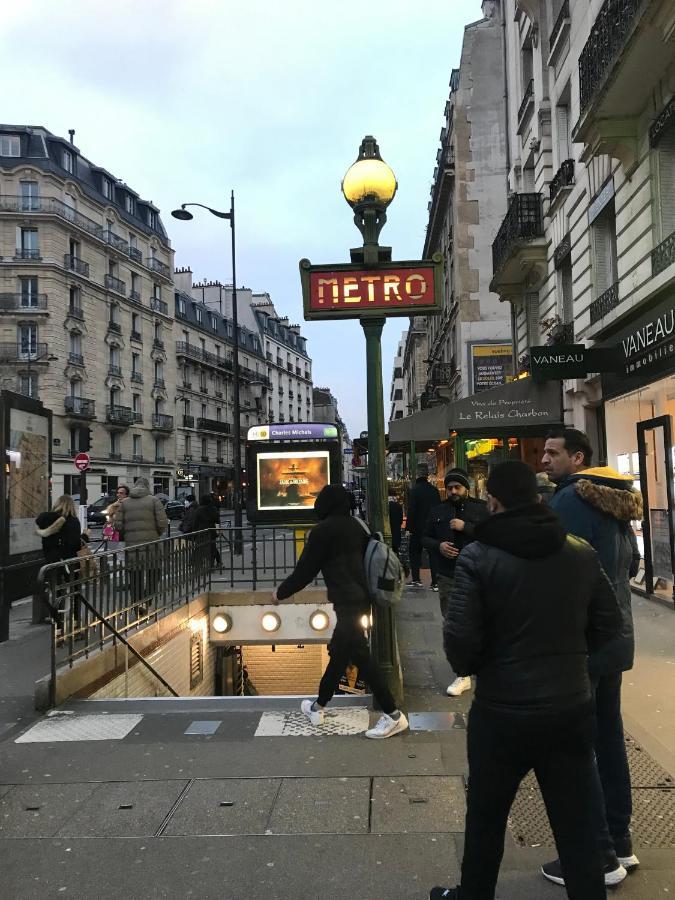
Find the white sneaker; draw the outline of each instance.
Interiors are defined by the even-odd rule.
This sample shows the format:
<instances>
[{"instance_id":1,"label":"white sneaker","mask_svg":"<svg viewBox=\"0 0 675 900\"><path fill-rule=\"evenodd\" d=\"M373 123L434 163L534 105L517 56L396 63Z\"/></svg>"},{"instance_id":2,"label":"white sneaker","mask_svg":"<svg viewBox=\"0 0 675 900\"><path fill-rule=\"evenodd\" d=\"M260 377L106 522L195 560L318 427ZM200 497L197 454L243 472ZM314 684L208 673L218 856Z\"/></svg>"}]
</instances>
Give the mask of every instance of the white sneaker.
<instances>
[{"instance_id":1,"label":"white sneaker","mask_svg":"<svg viewBox=\"0 0 675 900\"><path fill-rule=\"evenodd\" d=\"M471 690L472 684L470 675L463 677L458 677L446 688L446 695L454 697L458 697L465 692Z\"/></svg>"},{"instance_id":2,"label":"white sneaker","mask_svg":"<svg viewBox=\"0 0 675 900\"><path fill-rule=\"evenodd\" d=\"M618 860L621 866L622 866L628 871L635 868L639 866L639 860L635 854L631 854L630 856L626 857L618 857Z\"/></svg>"},{"instance_id":3,"label":"white sneaker","mask_svg":"<svg viewBox=\"0 0 675 900\"><path fill-rule=\"evenodd\" d=\"M319 726L323 724L324 718L324 711L321 707L317 710L311 709L314 701L306 699L301 702L301 711L306 715L313 726Z\"/></svg>"},{"instance_id":4,"label":"white sneaker","mask_svg":"<svg viewBox=\"0 0 675 900\"><path fill-rule=\"evenodd\" d=\"M386 714L382 715L374 727L365 732L366 738L378 739L382 739L390 737L397 733L402 732L408 729L408 721L404 713L401 712L398 719L394 719L390 716Z\"/></svg>"}]
</instances>

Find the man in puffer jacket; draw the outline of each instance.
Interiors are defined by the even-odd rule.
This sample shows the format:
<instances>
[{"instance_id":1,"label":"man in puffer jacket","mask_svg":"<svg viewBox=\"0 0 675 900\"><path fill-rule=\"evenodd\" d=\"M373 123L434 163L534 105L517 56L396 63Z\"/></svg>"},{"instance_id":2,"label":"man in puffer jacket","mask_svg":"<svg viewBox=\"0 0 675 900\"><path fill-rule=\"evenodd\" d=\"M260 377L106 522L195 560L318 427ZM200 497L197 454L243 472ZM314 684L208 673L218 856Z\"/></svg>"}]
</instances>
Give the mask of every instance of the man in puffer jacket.
<instances>
[{"instance_id":1,"label":"man in puffer jacket","mask_svg":"<svg viewBox=\"0 0 675 900\"><path fill-rule=\"evenodd\" d=\"M596 754L604 795L606 821L602 826L602 843L606 844L610 835L616 852L614 871L607 878L607 884L616 884L624 878L627 870L640 864L633 852L630 829L632 811L631 784L621 714L621 695L622 673L632 668L634 659L634 636L631 606L630 571L634 571L637 549L630 520L641 520L643 515L642 496L632 488L633 476L623 476L609 467L591 468L592 450L587 435L575 429L564 429L547 437L542 463L545 471L558 488L549 503L569 533L584 539L594 548L615 591L622 615L622 631L589 658L589 671L594 689L598 727ZM544 866L541 871L550 880L562 883L558 865L554 862Z\"/></svg>"},{"instance_id":2,"label":"man in puffer jacket","mask_svg":"<svg viewBox=\"0 0 675 900\"><path fill-rule=\"evenodd\" d=\"M168 520L163 506L160 500L150 494L150 486L147 478L140 476L130 490L128 498L122 502L114 518L114 522L127 546L126 559L131 578L132 600L135 604L139 604L139 611L142 615L145 609L140 605L143 600L153 602L159 586L161 561L159 547L149 548L143 551L137 550L133 546L158 540L167 528Z\"/></svg>"},{"instance_id":3,"label":"man in puffer jacket","mask_svg":"<svg viewBox=\"0 0 675 900\"><path fill-rule=\"evenodd\" d=\"M464 853L460 888L433 888L430 900L494 900L509 811L521 779L533 768L547 806L570 897L579 900L606 900L602 855L597 839L597 822L594 811L601 803L601 790L593 752L594 719L587 656L615 638L622 623L616 599L596 554L587 543L566 534L555 514L540 501L534 471L520 461L507 461L493 468L487 482L490 517L475 527L474 540L461 552L456 564L454 586L444 625L444 645L448 660L457 674L476 676L475 697L469 714L468 745L469 773Z\"/></svg>"}]
</instances>

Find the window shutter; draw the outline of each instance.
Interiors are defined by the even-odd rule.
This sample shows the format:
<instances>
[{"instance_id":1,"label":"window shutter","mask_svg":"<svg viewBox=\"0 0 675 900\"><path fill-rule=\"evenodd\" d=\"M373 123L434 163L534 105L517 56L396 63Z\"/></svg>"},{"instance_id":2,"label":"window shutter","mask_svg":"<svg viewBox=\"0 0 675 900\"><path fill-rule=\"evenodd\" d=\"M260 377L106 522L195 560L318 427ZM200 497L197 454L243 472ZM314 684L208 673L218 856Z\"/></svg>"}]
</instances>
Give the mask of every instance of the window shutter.
<instances>
[{"instance_id":1,"label":"window shutter","mask_svg":"<svg viewBox=\"0 0 675 900\"><path fill-rule=\"evenodd\" d=\"M608 217L602 214L593 222L592 229L594 268L594 277L595 297L599 297L612 285L611 242L610 227Z\"/></svg>"},{"instance_id":2,"label":"window shutter","mask_svg":"<svg viewBox=\"0 0 675 900\"><path fill-rule=\"evenodd\" d=\"M526 294L527 338L529 346L536 346L540 344L541 340L539 321L539 296L537 292Z\"/></svg>"},{"instance_id":3,"label":"window shutter","mask_svg":"<svg viewBox=\"0 0 675 900\"><path fill-rule=\"evenodd\" d=\"M564 161L570 158L568 109L565 105L556 106L556 122L558 155L558 166L560 167Z\"/></svg>"},{"instance_id":4,"label":"window shutter","mask_svg":"<svg viewBox=\"0 0 675 900\"><path fill-rule=\"evenodd\" d=\"M658 148L658 182L661 236L661 240L665 240L669 235L675 231L675 128L670 128L661 138Z\"/></svg>"},{"instance_id":5,"label":"window shutter","mask_svg":"<svg viewBox=\"0 0 675 900\"><path fill-rule=\"evenodd\" d=\"M561 268L561 282L562 296L563 322L568 323L574 320L573 300L572 266L568 258Z\"/></svg>"}]
</instances>

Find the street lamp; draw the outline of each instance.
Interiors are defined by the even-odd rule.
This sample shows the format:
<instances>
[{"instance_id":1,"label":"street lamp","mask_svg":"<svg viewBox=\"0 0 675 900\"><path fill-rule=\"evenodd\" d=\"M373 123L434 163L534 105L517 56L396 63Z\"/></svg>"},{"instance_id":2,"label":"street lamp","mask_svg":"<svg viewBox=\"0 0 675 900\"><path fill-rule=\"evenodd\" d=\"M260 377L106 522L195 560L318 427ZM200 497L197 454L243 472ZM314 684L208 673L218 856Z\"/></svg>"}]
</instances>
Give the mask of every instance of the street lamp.
<instances>
[{"instance_id":1,"label":"street lamp","mask_svg":"<svg viewBox=\"0 0 675 900\"><path fill-rule=\"evenodd\" d=\"M391 260L391 248L379 246L379 235L386 221L386 211L397 190L397 181L391 168L382 160L376 140L371 136L366 136L361 143L357 159L345 174L341 186L345 199L354 211L354 221L363 238L363 247L350 250L352 263L360 263L367 267ZM387 504L385 458L385 430L382 376L381 336L385 321L385 317L361 317L360 322L365 334L367 374L368 468L367 513L371 530L382 532L387 540L391 539ZM373 607L372 649L396 699L402 702L402 683L393 610Z\"/></svg>"},{"instance_id":2,"label":"street lamp","mask_svg":"<svg viewBox=\"0 0 675 900\"><path fill-rule=\"evenodd\" d=\"M234 424L234 519L235 534L234 549L239 555L242 551L242 508L241 485L241 434L240 411L240 384L238 338L238 321L236 276L235 227L235 214L234 193L232 190L230 212L223 212L199 203L185 203L178 209L173 210L171 214L174 218L185 221L191 220L193 216L186 207L199 207L206 210L216 217L229 220L231 229L232 289L233 350Z\"/></svg>"}]
</instances>

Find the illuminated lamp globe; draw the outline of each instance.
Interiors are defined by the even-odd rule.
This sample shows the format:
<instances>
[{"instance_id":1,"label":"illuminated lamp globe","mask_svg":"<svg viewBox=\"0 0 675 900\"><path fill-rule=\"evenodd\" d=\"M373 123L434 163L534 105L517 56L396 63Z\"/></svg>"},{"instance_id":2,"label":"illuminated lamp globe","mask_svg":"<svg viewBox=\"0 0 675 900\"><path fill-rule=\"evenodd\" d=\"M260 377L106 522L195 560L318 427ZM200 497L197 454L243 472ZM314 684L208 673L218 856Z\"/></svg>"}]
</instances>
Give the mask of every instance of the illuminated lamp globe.
<instances>
[{"instance_id":1,"label":"illuminated lamp globe","mask_svg":"<svg viewBox=\"0 0 675 900\"><path fill-rule=\"evenodd\" d=\"M261 623L263 630L269 633L277 631L280 627L281 623L280 617L275 613L271 612L267 612L262 616Z\"/></svg>"},{"instance_id":2,"label":"illuminated lamp globe","mask_svg":"<svg viewBox=\"0 0 675 900\"><path fill-rule=\"evenodd\" d=\"M364 146L367 140L363 144L358 158L347 171L342 182L342 192L349 205L353 207L371 204L385 207L389 205L393 199L398 186L393 170L381 158L373 138L374 150L372 155L364 155Z\"/></svg>"},{"instance_id":3,"label":"illuminated lamp globe","mask_svg":"<svg viewBox=\"0 0 675 900\"><path fill-rule=\"evenodd\" d=\"M223 614L217 614L214 618L212 624L214 631L220 634L228 632L232 626L232 621L229 615Z\"/></svg>"},{"instance_id":4,"label":"illuminated lamp globe","mask_svg":"<svg viewBox=\"0 0 675 900\"><path fill-rule=\"evenodd\" d=\"M327 629L329 625L329 616L324 610L317 610L310 615L310 626L317 631L323 631Z\"/></svg>"}]
</instances>

